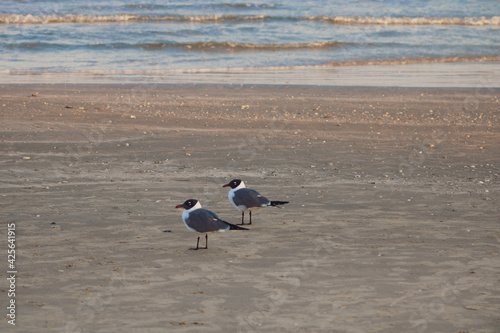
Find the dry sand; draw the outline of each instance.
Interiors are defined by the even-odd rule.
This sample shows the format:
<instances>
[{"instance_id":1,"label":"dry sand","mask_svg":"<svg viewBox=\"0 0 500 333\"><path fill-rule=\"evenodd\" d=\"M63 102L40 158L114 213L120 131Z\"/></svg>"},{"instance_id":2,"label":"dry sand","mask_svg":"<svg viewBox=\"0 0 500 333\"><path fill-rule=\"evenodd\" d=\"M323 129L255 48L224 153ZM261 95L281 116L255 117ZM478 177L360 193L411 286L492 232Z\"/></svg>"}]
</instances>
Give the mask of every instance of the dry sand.
<instances>
[{"instance_id":1,"label":"dry sand","mask_svg":"<svg viewBox=\"0 0 500 333\"><path fill-rule=\"evenodd\" d=\"M7 224L16 224L16 327L7 324L7 316L0 326L2 332L475 332L500 332L500 273L499 183L500 150L498 89L349 88L283 86L150 85L0 85L0 162L2 235L0 270L7 275ZM231 223L238 223L241 215L228 201L224 183L238 177L270 199L291 201L283 209L267 208L254 213L251 230L209 234L209 250L192 250L198 235L187 230L175 205L193 197ZM9 300L7 279L2 279L1 305L6 313Z\"/></svg>"}]
</instances>

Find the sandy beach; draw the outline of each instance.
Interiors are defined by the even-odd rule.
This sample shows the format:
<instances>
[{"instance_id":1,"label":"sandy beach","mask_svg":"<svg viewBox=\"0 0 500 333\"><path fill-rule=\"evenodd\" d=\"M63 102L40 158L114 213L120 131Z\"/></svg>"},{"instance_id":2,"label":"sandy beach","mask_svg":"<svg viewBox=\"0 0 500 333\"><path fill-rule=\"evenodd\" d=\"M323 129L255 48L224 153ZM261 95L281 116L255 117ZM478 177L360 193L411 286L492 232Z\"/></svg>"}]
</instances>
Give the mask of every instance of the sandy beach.
<instances>
[{"instance_id":1,"label":"sandy beach","mask_svg":"<svg viewBox=\"0 0 500 333\"><path fill-rule=\"evenodd\" d=\"M500 89L432 88L376 88L258 85L13 84L0 86L0 204L2 229L0 270L7 276L8 225L15 225L15 297L9 297L9 280L2 278L0 300L6 315L10 300L16 299L15 328L7 315L0 325L1 332L452 332L500 332L500 235L499 222L500 112ZM242 214L230 204L224 184L238 177L270 199L290 201L282 209L266 208L254 213L250 230L209 234L209 249L193 251L198 235L186 229L175 206L192 197L230 223L239 223Z\"/></svg>"}]
</instances>

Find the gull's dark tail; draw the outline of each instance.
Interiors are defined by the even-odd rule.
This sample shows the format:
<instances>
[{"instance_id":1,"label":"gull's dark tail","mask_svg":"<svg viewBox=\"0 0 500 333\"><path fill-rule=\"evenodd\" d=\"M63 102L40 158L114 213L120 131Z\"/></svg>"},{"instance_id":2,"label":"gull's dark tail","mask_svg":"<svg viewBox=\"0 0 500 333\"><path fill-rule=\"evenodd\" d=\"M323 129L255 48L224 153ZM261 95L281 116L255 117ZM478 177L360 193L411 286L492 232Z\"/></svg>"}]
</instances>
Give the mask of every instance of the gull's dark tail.
<instances>
[{"instance_id":1,"label":"gull's dark tail","mask_svg":"<svg viewBox=\"0 0 500 333\"><path fill-rule=\"evenodd\" d=\"M231 230L249 230L249 229L242 227L226 222L224 222L228 224L230 228L228 229Z\"/></svg>"},{"instance_id":2,"label":"gull's dark tail","mask_svg":"<svg viewBox=\"0 0 500 333\"><path fill-rule=\"evenodd\" d=\"M288 203L290 202L284 201L270 201L270 204L268 205L273 206L283 205Z\"/></svg>"}]
</instances>

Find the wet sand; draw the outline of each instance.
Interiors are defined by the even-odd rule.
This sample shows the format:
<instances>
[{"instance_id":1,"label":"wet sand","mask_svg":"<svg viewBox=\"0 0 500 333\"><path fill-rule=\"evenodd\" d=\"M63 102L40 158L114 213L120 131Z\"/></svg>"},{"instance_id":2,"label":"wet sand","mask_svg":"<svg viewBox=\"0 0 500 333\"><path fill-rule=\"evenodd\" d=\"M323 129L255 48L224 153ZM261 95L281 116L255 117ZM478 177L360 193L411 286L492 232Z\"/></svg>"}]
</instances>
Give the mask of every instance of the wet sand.
<instances>
[{"instance_id":1,"label":"wet sand","mask_svg":"<svg viewBox=\"0 0 500 333\"><path fill-rule=\"evenodd\" d=\"M137 84L183 84L187 83L206 84L283 85L357 87L382 87L443 88L447 87L460 88L500 88L500 67L498 62L448 62L426 63L386 64L382 61L353 64L341 63L323 66L286 67L264 68L237 68L197 70L109 71L75 71L71 72L29 71L18 71L0 70L0 82L7 84L44 84L48 82L53 82L69 84L120 84L124 83Z\"/></svg>"},{"instance_id":2,"label":"wet sand","mask_svg":"<svg viewBox=\"0 0 500 333\"><path fill-rule=\"evenodd\" d=\"M499 182L500 150L498 89L363 88L296 86L172 85L23 85L0 85L0 166L3 258L0 269L7 274L7 224L16 224L16 328L3 321L1 331L43 332L500 332L500 282ZM200 200L203 205L231 223L239 223L241 215L229 202L224 184L237 177L272 200L291 201L281 209L267 208L254 213L250 230L209 234L209 250L193 250L198 234L186 230L176 205L192 197ZM2 308L9 304L7 279L0 283Z\"/></svg>"}]
</instances>

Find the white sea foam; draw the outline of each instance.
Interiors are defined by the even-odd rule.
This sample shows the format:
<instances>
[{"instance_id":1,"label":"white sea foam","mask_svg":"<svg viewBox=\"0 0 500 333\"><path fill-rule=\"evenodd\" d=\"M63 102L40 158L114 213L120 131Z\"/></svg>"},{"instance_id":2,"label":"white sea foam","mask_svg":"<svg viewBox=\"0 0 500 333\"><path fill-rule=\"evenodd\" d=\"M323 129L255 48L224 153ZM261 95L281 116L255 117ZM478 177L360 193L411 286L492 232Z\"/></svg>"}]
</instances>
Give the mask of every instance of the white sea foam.
<instances>
[{"instance_id":1,"label":"white sea foam","mask_svg":"<svg viewBox=\"0 0 500 333\"><path fill-rule=\"evenodd\" d=\"M124 22L134 20L138 16L132 15L120 15L102 16L72 15L59 16L55 15L33 15L29 14L25 15L11 14L9 15L0 15L0 24L39 24L62 23L92 23L115 22Z\"/></svg>"},{"instance_id":2,"label":"white sea foam","mask_svg":"<svg viewBox=\"0 0 500 333\"><path fill-rule=\"evenodd\" d=\"M448 25L481 26L489 25L496 26L500 26L500 16L484 17L368 17L346 16L320 16L298 17L276 17L261 15L250 16L228 15L172 15L156 16L125 14L113 15L66 15L62 16L54 15L38 15L4 14L0 16L0 24L40 24L63 23L79 23L83 24L102 23L143 21L175 21L198 22L239 21L249 21L264 20L268 21L277 20L308 21L321 21L333 24L346 25L352 24L363 25Z\"/></svg>"},{"instance_id":3,"label":"white sea foam","mask_svg":"<svg viewBox=\"0 0 500 333\"><path fill-rule=\"evenodd\" d=\"M308 18L311 20L320 20L335 24L349 24L372 25L455 25L474 26L493 25L497 26L500 25L500 16L486 17L362 17L340 16L314 16Z\"/></svg>"}]
</instances>

